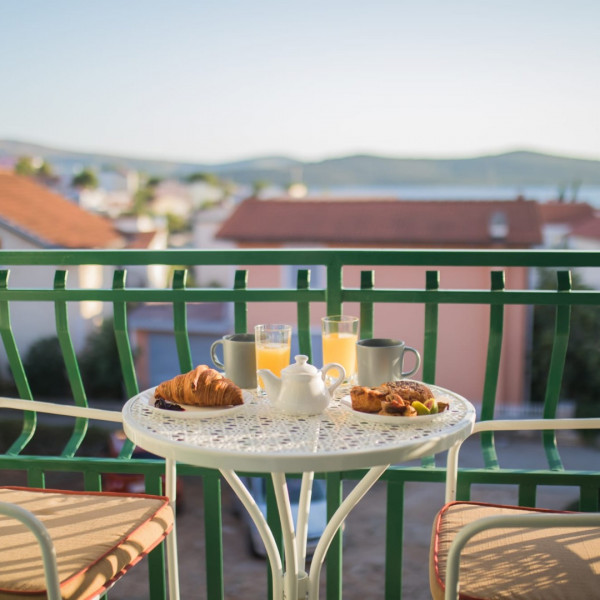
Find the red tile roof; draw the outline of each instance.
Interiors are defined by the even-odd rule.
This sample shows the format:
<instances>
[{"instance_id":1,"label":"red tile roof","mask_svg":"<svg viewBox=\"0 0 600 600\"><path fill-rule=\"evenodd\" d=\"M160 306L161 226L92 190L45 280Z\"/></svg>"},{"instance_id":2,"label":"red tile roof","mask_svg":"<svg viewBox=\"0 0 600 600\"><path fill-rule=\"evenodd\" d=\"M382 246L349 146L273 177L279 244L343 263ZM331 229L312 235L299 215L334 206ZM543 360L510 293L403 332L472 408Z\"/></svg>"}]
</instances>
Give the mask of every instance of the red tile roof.
<instances>
[{"instance_id":1,"label":"red tile roof","mask_svg":"<svg viewBox=\"0 0 600 600\"><path fill-rule=\"evenodd\" d=\"M408 201L389 199L306 199L300 200L286 199L264 200L248 197L224 223L217 234L217 238L233 240L241 244L256 244L311 243L348 246L439 247L447 246L462 247L483 247L496 246L526 248L541 244L540 218L536 202L523 200L505 201ZM501 241L492 239L489 230L490 218L499 213L505 216L508 226L507 237Z\"/></svg>"},{"instance_id":2,"label":"red tile roof","mask_svg":"<svg viewBox=\"0 0 600 600\"><path fill-rule=\"evenodd\" d=\"M582 222L572 228L569 235L572 236L588 238L600 240L600 217L594 216Z\"/></svg>"},{"instance_id":3,"label":"red tile roof","mask_svg":"<svg viewBox=\"0 0 600 600\"><path fill-rule=\"evenodd\" d=\"M29 239L39 246L46 248L102 248L122 246L123 240L111 222L103 217L86 212L74 203L29 179L7 171L0 171L0 224Z\"/></svg>"},{"instance_id":4,"label":"red tile roof","mask_svg":"<svg viewBox=\"0 0 600 600\"><path fill-rule=\"evenodd\" d=\"M572 224L587 219L592 218L594 214L594 210L592 206L586 203L547 202L539 204L540 216L543 224Z\"/></svg>"}]
</instances>

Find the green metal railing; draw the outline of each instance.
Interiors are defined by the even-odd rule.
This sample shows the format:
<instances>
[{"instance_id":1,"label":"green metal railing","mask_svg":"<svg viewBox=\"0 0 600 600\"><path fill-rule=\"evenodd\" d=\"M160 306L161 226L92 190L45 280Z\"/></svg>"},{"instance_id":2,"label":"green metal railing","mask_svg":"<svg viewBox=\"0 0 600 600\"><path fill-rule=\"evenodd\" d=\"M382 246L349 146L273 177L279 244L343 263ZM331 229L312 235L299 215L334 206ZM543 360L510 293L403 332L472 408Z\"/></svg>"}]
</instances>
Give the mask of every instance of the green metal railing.
<instances>
[{"instance_id":1,"label":"green metal railing","mask_svg":"<svg viewBox=\"0 0 600 600\"><path fill-rule=\"evenodd\" d=\"M248 309L253 303L292 303L296 308L296 325L300 352L312 356L310 329L312 309L322 303L328 314L340 314L347 303L359 303L362 337L373 337L376 305L383 303L423 305L423 380L435 384L439 329L439 310L442 305L483 305L489 307L488 341L480 419L493 419L503 343L505 309L512 305L555 307L556 325L542 416L550 418L557 414L569 335L571 306L600 306L600 290L572 290L570 273L580 268L600 268L600 251L448 250L378 250L368 249L294 250L267 250L87 251L0 251L0 331L5 355L20 397L33 399L11 318L13 303L26 303L34 311L40 302L53 304L58 339L75 405L88 405L70 329L68 305L93 300L111 304L124 388L128 398L140 392L128 322L128 309L132 304L164 302L173 305L173 332L181 372L193 368L186 309L190 303L215 302L232 304L234 331L247 331ZM164 468L162 461L132 458L133 446L127 442L118 458L82 456L80 450L88 432L88 421L77 418L68 441L59 456L32 456L27 449L37 427L34 413L25 414L13 441L0 458L0 470L25 472L30 486L44 486L47 472L82 472L85 490L101 490L103 473L136 473L144 476L148 493L161 493ZM572 486L579 489L582 510L598 510L600 478L597 472L564 470L553 431L542 437L549 468L533 471L500 468L492 431L481 435L482 467L459 470L458 497L466 500L474 483L517 485L520 504L534 506L539 486ZM407 482L442 483L446 472L431 456L419 465L390 467L383 478L387 486L386 554L384 598L402 598L403 509ZM206 557L206 596L212 600L225 598L221 506L221 481L218 472L181 465L181 474L203 477L206 546L211 548ZM316 265L326 269L325 287L311 287L309 269L299 269L296 287L259 289L250 287L253 266ZM507 289L504 274L512 268L557 270L555 290ZM490 268L489 289L445 289L439 272L445 267ZM199 265L238 266L230 288L187 287L187 270ZM163 264L173 267L172 283L163 289L127 287L127 268ZM112 287L91 289L69 288L68 269L82 265L101 265L114 271ZM326 582L328 600L342 599L343 545L339 534L327 553ZM150 555L150 599L166 598L162 547ZM343 482L360 477L361 471L327 474L328 511L332 513L343 498ZM11 285L11 277L33 267L53 273L53 286ZM398 288L378 288L374 282L378 267L398 267ZM403 267L423 267L423 288L404 288L401 284ZM351 266L361 269L360 286L355 288L344 286L344 270Z\"/></svg>"}]
</instances>

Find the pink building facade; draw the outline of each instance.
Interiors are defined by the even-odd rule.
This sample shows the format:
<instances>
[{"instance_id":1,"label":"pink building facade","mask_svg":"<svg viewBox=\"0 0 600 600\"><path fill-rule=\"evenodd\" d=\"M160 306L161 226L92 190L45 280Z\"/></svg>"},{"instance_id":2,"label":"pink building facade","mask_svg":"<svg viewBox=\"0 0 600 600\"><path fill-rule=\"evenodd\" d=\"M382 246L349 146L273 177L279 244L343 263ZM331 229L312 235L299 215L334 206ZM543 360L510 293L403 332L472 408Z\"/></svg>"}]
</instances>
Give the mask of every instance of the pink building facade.
<instances>
[{"instance_id":1,"label":"pink building facade","mask_svg":"<svg viewBox=\"0 0 600 600\"><path fill-rule=\"evenodd\" d=\"M418 202L351 200L339 200L316 204L314 200L261 201L251 198L241 205L220 230L219 237L236 241L239 247L345 247L514 248L533 247L540 243L541 235L536 203L520 200L508 202ZM482 399L487 351L490 311L488 305L440 305L436 365L436 383L460 393L477 404ZM507 306L504 315L504 348L509 350L502 355L496 399L497 405L519 406L528 400L529 345L531 332L531 309L524 306ZM424 306L419 304L381 304L375 306L374 337L390 337L400 339L422 352L424 336ZM426 270L436 267L373 267L376 288L407 289L425 289ZM490 289L492 271L486 267L453 268L443 266L440 270L440 289ZM248 287L295 287L294 269L287 267L241 266L249 271ZM263 304L249 307L249 329L261 322L296 322L295 305ZM530 272L522 268L506 268L505 275L506 289L529 289ZM321 357L318 345L320 318L326 314L324 305L312 305L313 355ZM360 271L371 267L346 267L343 276L344 288L360 287ZM315 288L324 287L324 273L317 266L311 273L311 285ZM343 313L359 315L359 306L347 304ZM322 223L330 223L329 230ZM421 370L413 376L421 377Z\"/></svg>"},{"instance_id":2,"label":"pink building facade","mask_svg":"<svg viewBox=\"0 0 600 600\"><path fill-rule=\"evenodd\" d=\"M489 327L489 307L477 305L442 305L439 312L438 349L436 360L436 384L453 390L478 403L482 399ZM504 348L511 348L502 358L497 391L497 404L520 405L527 399L527 373L530 327L530 308L522 306L510 306L505 309L504 324ZM382 303L375 306L374 337L388 337L402 340L422 353L424 336L424 306L420 304L392 304ZM475 267L471 269L444 267L440 269L440 287L446 289L490 289L490 268ZM425 288L425 269L420 267L371 267L375 272L375 283L378 288ZM254 304L249 307L248 324L250 330L255 324L269 322L288 322L294 324L296 319L296 306L278 304ZM286 280L285 267L270 267L240 266L249 270L249 288L273 287ZM524 268L508 268L505 272L507 289L527 289L528 273ZM325 315L325 304L314 304L311 316L314 340L318 340L320 329L320 318ZM360 287L360 267L348 267L344 274L344 287L355 288ZM359 315L359 306L350 303L344 306L344 314ZM313 347L314 356L320 356L320 348ZM412 377L420 378L421 370ZM409 355L406 365L413 359Z\"/></svg>"}]
</instances>

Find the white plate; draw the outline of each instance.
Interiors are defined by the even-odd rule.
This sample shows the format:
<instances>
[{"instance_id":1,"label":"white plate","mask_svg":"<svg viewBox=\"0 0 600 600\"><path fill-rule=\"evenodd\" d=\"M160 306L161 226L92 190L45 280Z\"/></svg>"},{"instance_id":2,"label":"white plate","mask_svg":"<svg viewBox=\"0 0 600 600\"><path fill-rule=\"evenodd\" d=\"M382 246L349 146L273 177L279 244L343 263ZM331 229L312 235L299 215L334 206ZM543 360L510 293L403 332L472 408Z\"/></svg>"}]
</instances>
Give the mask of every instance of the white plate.
<instances>
[{"instance_id":1,"label":"white plate","mask_svg":"<svg viewBox=\"0 0 600 600\"><path fill-rule=\"evenodd\" d=\"M420 423L425 423L430 422L444 416L450 409L448 408L443 412L430 415L422 415L414 417L408 417L389 415L381 415L377 413L369 413L353 410L350 395L346 395L339 400L342 407L349 410L358 418L376 423L409 424L416 425ZM449 401L447 394L442 396L434 396L440 400Z\"/></svg>"},{"instance_id":2,"label":"white plate","mask_svg":"<svg viewBox=\"0 0 600 600\"><path fill-rule=\"evenodd\" d=\"M216 417L220 416L229 415L243 408L243 404L234 406L222 407L202 407L183 405L184 410L182 411L164 409L155 407L154 404L155 401L154 392L156 388L151 388L139 394L139 398L152 410L160 414L173 416L178 418L191 419L199 419ZM244 402L248 402L252 397L251 393L247 391L243 391L243 398Z\"/></svg>"}]
</instances>

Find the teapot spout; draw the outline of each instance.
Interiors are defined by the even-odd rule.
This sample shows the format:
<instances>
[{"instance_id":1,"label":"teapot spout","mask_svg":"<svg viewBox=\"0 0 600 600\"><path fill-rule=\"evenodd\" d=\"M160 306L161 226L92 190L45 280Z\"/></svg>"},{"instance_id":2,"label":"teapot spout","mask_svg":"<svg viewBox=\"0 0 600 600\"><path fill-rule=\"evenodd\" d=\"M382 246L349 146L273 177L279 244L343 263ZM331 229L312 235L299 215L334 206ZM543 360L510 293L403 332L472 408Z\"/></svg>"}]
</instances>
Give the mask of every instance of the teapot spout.
<instances>
[{"instance_id":1,"label":"teapot spout","mask_svg":"<svg viewBox=\"0 0 600 600\"><path fill-rule=\"evenodd\" d=\"M279 396L281 385L281 378L272 373L269 369L259 369L257 372L258 377L261 378L263 384L268 397L271 401L275 401Z\"/></svg>"}]
</instances>

